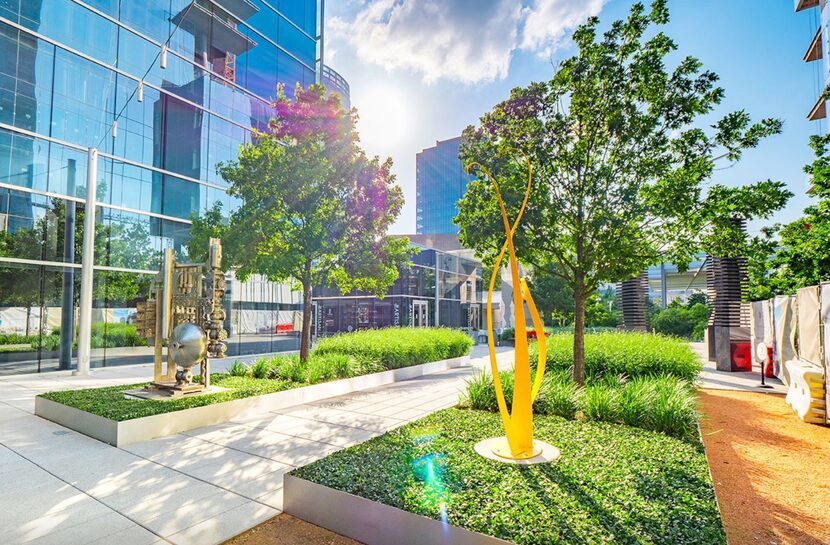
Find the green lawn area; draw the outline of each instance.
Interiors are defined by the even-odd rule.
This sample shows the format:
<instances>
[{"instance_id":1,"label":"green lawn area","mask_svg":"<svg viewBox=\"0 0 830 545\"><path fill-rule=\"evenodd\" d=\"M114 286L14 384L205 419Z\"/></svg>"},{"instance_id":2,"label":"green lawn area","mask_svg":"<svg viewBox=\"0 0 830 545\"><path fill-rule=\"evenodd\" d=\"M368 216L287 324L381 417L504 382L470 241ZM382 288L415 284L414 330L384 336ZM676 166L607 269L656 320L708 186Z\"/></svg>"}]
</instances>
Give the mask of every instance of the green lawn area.
<instances>
[{"instance_id":1,"label":"green lawn area","mask_svg":"<svg viewBox=\"0 0 830 545\"><path fill-rule=\"evenodd\" d=\"M535 436L560 448L562 457L555 463L525 467L504 464L479 457L472 448L478 440L503 434L500 415L484 411L447 409L351 448L336 453L293 472L295 476L399 508L524 545L621 543L723 545L726 541L703 448L698 441L676 439L662 434L613 423L567 420L557 416L535 416Z\"/></svg>"}]
</instances>

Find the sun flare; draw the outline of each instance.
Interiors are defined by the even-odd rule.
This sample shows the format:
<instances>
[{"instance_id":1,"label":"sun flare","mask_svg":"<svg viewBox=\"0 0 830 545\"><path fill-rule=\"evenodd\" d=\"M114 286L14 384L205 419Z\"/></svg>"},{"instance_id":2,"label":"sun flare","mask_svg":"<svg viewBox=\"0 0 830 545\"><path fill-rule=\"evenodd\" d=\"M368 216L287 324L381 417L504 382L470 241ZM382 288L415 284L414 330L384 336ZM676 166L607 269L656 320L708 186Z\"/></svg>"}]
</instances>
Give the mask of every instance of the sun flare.
<instances>
[{"instance_id":1,"label":"sun flare","mask_svg":"<svg viewBox=\"0 0 830 545\"><path fill-rule=\"evenodd\" d=\"M366 93L353 98L353 103L357 107L359 116L358 129L363 146L371 154L389 154L392 147L401 142L410 128L412 105L407 99L403 91L394 87L378 86L371 89Z\"/></svg>"}]
</instances>

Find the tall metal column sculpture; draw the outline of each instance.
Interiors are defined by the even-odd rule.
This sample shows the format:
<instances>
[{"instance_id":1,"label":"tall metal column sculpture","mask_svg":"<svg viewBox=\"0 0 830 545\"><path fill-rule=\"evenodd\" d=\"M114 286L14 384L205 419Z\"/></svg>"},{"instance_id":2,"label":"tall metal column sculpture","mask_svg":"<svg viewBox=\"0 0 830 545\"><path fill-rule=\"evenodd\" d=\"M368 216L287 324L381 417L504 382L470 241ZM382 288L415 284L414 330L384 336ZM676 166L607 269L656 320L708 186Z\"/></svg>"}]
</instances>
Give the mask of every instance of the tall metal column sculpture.
<instances>
[{"instance_id":1,"label":"tall metal column sculpture","mask_svg":"<svg viewBox=\"0 0 830 545\"><path fill-rule=\"evenodd\" d=\"M506 235L506 239L492 269L487 298L487 325L490 362L499 409L506 436L483 440L474 448L481 455L515 463L534 463L545 462L558 458L559 450L533 438L533 420L532 405L539 392L546 365L546 341L543 324L524 278L519 279L519 268L513 243L513 237L528 202L532 180L532 167L528 158L524 156L528 170L528 181L522 205L516 218L511 226L496 180L487 169L478 163L468 164L467 171L478 168L492 183L500 208ZM508 253L513 292L514 323L518 325L515 331L514 390L511 411L508 411L500 379L496 357L492 313L492 302L495 283L504 254ZM526 328L519 325L525 323L524 303L527 303L538 339L538 363L535 376L532 381L528 350L528 338Z\"/></svg>"},{"instance_id":2,"label":"tall metal column sculpture","mask_svg":"<svg viewBox=\"0 0 830 545\"><path fill-rule=\"evenodd\" d=\"M712 311L709 322L708 335L709 360L716 362L717 370L732 371L731 343L735 341L749 341L749 308L743 302L747 282L746 259L742 257L732 257L728 258L710 257L710 265L707 269L707 289ZM733 222L738 229L745 233L746 229L746 220L736 217Z\"/></svg>"},{"instance_id":3,"label":"tall metal column sculpture","mask_svg":"<svg viewBox=\"0 0 830 545\"><path fill-rule=\"evenodd\" d=\"M225 292L225 279L221 269L221 242L217 239L210 239L209 257L206 265L176 263L172 249L166 249L161 269L151 287L150 298L137 304L137 323L139 334L152 339L154 344L154 377L149 390L168 390L172 396L202 391L210 387L209 357L222 357L226 350L225 340L227 333L223 328L225 313L220 304ZM192 368L198 364L200 368L199 383L193 383ZM167 368L163 368L163 345L167 345Z\"/></svg>"},{"instance_id":4,"label":"tall metal column sculpture","mask_svg":"<svg viewBox=\"0 0 830 545\"><path fill-rule=\"evenodd\" d=\"M647 271L643 271L642 273L627 280L618 283L617 291L622 311L622 322L619 329L630 331L644 331L648 330L647 311L648 277Z\"/></svg>"}]
</instances>

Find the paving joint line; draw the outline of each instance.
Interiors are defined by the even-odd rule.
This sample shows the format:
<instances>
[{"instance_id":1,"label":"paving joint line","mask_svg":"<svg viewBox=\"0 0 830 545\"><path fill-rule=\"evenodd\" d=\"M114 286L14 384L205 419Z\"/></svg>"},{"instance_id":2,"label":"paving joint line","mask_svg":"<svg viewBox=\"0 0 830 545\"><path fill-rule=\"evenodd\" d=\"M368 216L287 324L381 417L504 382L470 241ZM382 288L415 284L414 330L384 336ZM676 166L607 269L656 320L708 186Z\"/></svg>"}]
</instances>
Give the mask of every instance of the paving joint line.
<instances>
[{"instance_id":1,"label":"paving joint line","mask_svg":"<svg viewBox=\"0 0 830 545\"><path fill-rule=\"evenodd\" d=\"M225 491L257 503L266 507L274 509L274 507L261 502L257 499L216 484L199 477L186 473L176 468L168 466L162 463L119 447L119 449L139 458L184 476ZM296 466L275 460L255 454L240 450L239 452L263 458L264 459L274 461L285 464L295 470ZM196 437L201 441L213 444L213 443ZM200 521L195 524L187 528L189 528L203 521ZM234 450L238 450L231 447L225 447ZM228 511L222 511L220 514ZM179 531L187 530L186 528ZM283 510L277 509L281 512Z\"/></svg>"},{"instance_id":2,"label":"paving joint line","mask_svg":"<svg viewBox=\"0 0 830 545\"><path fill-rule=\"evenodd\" d=\"M43 466L0 441L0 445L14 453L53 477L105 507L111 511L116 513L168 543L173 543L164 536L145 526L130 516L123 513L115 509L89 493L75 485L67 481ZM108 537L118 532L114 532L102 537Z\"/></svg>"}]
</instances>

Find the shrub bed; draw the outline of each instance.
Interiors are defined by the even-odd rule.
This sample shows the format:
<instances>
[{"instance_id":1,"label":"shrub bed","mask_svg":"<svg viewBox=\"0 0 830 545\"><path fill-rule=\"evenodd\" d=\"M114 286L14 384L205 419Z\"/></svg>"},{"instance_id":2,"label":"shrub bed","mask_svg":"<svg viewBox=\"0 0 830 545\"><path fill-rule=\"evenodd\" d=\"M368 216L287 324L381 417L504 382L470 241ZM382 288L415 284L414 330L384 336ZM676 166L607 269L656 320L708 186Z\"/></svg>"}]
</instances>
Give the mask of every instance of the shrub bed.
<instances>
[{"instance_id":1,"label":"shrub bed","mask_svg":"<svg viewBox=\"0 0 830 545\"><path fill-rule=\"evenodd\" d=\"M237 361L230 366L227 374L215 373L211 375L212 384L229 389L223 392L163 401L124 399L123 393L127 390L144 387L146 383L95 389L60 391L41 394L45 398L117 421L125 420L271 393L312 384L467 355L472 347L472 340L462 332L439 328L425 329L391 328L386 330L365 331L340 335L323 341L330 341L322 351L316 346L307 362L301 362L296 355L279 356L259 359L249 366ZM338 352L334 347L342 347L346 352ZM435 343L437 347L429 348L430 343ZM364 350L359 351L362 342Z\"/></svg>"},{"instance_id":2,"label":"shrub bed","mask_svg":"<svg viewBox=\"0 0 830 545\"><path fill-rule=\"evenodd\" d=\"M646 333L630 332L599 332L585 335L585 366L588 379L623 375L631 378L650 375L672 375L692 382L702 370L702 365L685 340L676 338ZM573 334L559 334L548 338L546 363L549 369L571 370L573 365ZM538 362L537 346L533 343L530 348L530 364L535 367Z\"/></svg>"},{"instance_id":3,"label":"shrub bed","mask_svg":"<svg viewBox=\"0 0 830 545\"><path fill-rule=\"evenodd\" d=\"M685 442L657 433L608 423L566 420L553 415L535 417L535 436L560 448L562 455L558 462L524 467L504 464L483 458L474 452L473 445L481 439L503 435L500 416L484 411L447 409L293 471L295 476L348 493L522 545L566 543L594 544L625 543L691 545L724 545L726 540L703 448L699 442Z\"/></svg>"},{"instance_id":4,"label":"shrub bed","mask_svg":"<svg viewBox=\"0 0 830 545\"><path fill-rule=\"evenodd\" d=\"M461 331L438 327L436 328L391 328L361 331L337 335L319 340L314 347L314 354L320 355L333 353L351 355L362 361L378 363L386 369L393 369L463 356L468 354L473 345L473 340Z\"/></svg>"}]
</instances>

